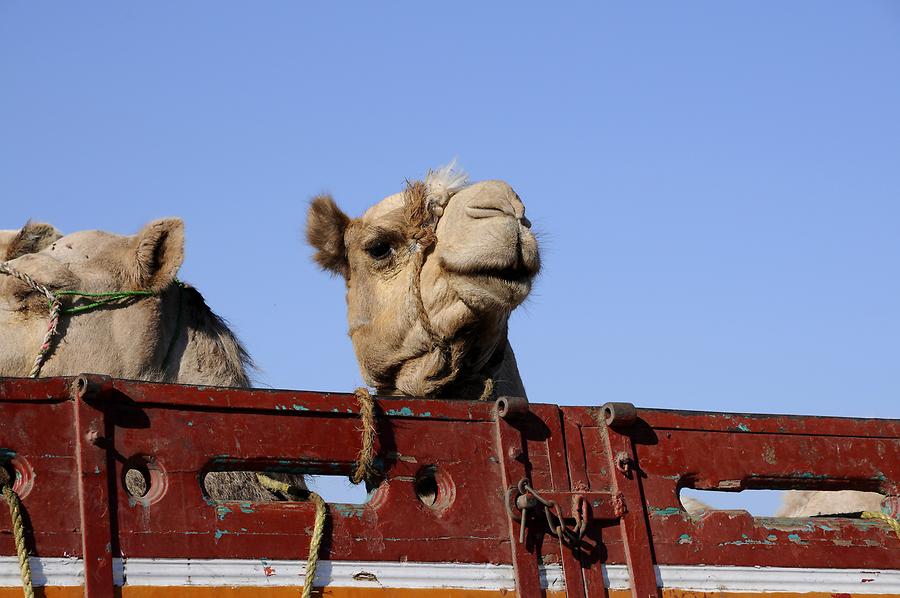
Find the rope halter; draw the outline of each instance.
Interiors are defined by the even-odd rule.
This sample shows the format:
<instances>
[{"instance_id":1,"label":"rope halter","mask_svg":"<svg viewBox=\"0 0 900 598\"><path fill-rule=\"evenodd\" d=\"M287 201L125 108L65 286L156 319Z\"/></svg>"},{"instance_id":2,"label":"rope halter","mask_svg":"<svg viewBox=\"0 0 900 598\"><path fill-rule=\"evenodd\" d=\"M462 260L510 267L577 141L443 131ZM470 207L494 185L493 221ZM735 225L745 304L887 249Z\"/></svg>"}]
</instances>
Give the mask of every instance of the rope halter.
<instances>
[{"instance_id":1,"label":"rope halter","mask_svg":"<svg viewBox=\"0 0 900 598\"><path fill-rule=\"evenodd\" d=\"M142 290L136 291L121 291L98 293L91 293L69 290L52 291L45 286L37 282L29 275L14 268L7 262L0 262L0 272L12 276L43 295L47 298L49 306L49 320L46 333L28 376L36 379L39 375L42 367L48 358L53 340L58 335L58 326L61 314L75 314L85 312L124 299L135 297L144 297L156 295L153 291ZM60 296L83 297L94 300L87 304L63 309Z\"/></svg>"},{"instance_id":2,"label":"rope halter","mask_svg":"<svg viewBox=\"0 0 900 598\"><path fill-rule=\"evenodd\" d=\"M440 334L431 321L423 301L421 289L421 275L427 255L437 242L436 229L448 203L456 193L468 186L469 182L466 174L455 169L455 161L446 166L428 172L424 181L408 181L404 193L404 205L407 227L407 235L415 244L410 284L419 323L430 339L432 349L440 352L448 365L449 371L444 377L434 381L435 387L442 388L457 378L463 356L458 347L454 347L449 339ZM481 397L491 396L493 392L493 382L489 377L485 377Z\"/></svg>"}]
</instances>

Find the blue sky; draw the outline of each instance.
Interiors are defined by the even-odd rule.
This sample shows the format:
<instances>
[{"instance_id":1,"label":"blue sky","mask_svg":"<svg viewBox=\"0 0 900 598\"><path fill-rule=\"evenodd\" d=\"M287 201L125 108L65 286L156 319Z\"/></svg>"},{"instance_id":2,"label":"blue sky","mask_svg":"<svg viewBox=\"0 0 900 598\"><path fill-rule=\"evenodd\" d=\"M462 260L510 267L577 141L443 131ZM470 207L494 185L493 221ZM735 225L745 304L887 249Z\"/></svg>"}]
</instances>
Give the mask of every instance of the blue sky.
<instances>
[{"instance_id":1,"label":"blue sky","mask_svg":"<svg viewBox=\"0 0 900 598\"><path fill-rule=\"evenodd\" d=\"M65 232L96 228L131 234L152 218L177 215L187 222L187 257L181 276L202 290L213 307L230 321L257 361L262 386L348 391L362 383L345 330L343 283L315 270L301 236L307 200L329 190L352 216L401 187L404 181L456 156L475 179L503 178L515 186L542 236L545 268L530 301L512 316L511 335L531 401L579 405L628 400L642 407L900 417L900 8L893 2L573 4L563 7L541 3L382 3L348 7L306 3L32 3L0 1L0 228L16 228L29 218L49 221Z\"/></svg>"}]
</instances>

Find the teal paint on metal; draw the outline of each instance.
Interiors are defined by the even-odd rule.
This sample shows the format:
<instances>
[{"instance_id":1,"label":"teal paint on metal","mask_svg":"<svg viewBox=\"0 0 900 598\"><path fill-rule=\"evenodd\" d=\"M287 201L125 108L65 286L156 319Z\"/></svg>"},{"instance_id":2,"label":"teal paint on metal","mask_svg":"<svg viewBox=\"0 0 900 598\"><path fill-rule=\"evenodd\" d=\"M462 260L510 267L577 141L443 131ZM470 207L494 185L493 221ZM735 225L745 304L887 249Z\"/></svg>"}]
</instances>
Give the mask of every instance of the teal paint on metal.
<instances>
[{"instance_id":1,"label":"teal paint on metal","mask_svg":"<svg viewBox=\"0 0 900 598\"><path fill-rule=\"evenodd\" d=\"M667 517L673 515L681 514L683 512L680 508L676 507L661 508L653 507L648 507L648 510L652 516Z\"/></svg>"}]
</instances>

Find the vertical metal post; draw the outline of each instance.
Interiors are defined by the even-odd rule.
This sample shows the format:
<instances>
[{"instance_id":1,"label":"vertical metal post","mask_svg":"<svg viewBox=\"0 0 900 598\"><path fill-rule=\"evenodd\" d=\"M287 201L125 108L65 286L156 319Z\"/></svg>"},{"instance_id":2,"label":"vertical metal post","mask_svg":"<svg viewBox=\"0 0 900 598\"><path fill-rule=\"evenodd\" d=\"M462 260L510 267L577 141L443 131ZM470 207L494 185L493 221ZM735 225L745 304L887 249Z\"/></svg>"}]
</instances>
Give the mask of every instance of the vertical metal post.
<instances>
[{"instance_id":1,"label":"vertical metal post","mask_svg":"<svg viewBox=\"0 0 900 598\"><path fill-rule=\"evenodd\" d=\"M661 598L656 581L651 536L641 486L641 473L630 434L631 426L637 419L633 405L619 403L609 403L602 408L606 425L600 425L606 440L614 491L620 495L620 524L633 598Z\"/></svg>"},{"instance_id":2,"label":"vertical metal post","mask_svg":"<svg viewBox=\"0 0 900 598\"><path fill-rule=\"evenodd\" d=\"M495 411L496 449L501 466L504 495L507 489L516 486L519 480L528 477L526 441L522 433L510 424L523 412L527 413L528 405L526 399L502 397L497 400ZM508 517L509 533L517 596L521 598L540 598L543 594L540 580L538 556L529 552L524 544L519 544L517 524Z\"/></svg>"},{"instance_id":3,"label":"vertical metal post","mask_svg":"<svg viewBox=\"0 0 900 598\"><path fill-rule=\"evenodd\" d=\"M90 406L84 399L98 393L96 382L84 375L74 381L72 392L74 407L76 442L76 456L78 471L78 493L85 577L84 594L86 598L114 598L114 588L109 486L106 451L102 447L104 443L104 417L102 412Z\"/></svg>"},{"instance_id":4,"label":"vertical metal post","mask_svg":"<svg viewBox=\"0 0 900 598\"><path fill-rule=\"evenodd\" d=\"M550 463L552 490L569 493L573 490L568 469L566 440L563 429L562 415L557 405L547 406L547 416L542 419L551 431L547 443L548 454ZM561 560L566 587L567 598L585 598L585 580L582 565L576 557L574 551L560 541L559 547ZM571 504L560 505L565 515L572 508Z\"/></svg>"}]
</instances>

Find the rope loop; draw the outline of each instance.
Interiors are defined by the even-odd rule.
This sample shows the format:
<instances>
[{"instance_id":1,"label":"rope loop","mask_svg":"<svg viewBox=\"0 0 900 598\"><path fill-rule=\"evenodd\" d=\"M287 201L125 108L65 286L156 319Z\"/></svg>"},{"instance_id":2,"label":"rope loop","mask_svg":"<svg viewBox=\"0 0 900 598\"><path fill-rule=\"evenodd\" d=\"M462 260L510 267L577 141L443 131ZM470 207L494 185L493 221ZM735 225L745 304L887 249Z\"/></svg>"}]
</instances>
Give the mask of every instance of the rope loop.
<instances>
[{"instance_id":1,"label":"rope loop","mask_svg":"<svg viewBox=\"0 0 900 598\"><path fill-rule=\"evenodd\" d=\"M14 535L14 542L16 549L18 559L23 590L25 598L34 598L34 593L31 570L29 560L29 555L25 541L25 527L21 510L21 502L19 496L12 488L9 482L2 486L2 493L8 504Z\"/></svg>"},{"instance_id":2,"label":"rope loop","mask_svg":"<svg viewBox=\"0 0 900 598\"><path fill-rule=\"evenodd\" d=\"M14 277L45 296L48 300L50 308L50 316L47 329L40 348L28 376L34 379L38 377L41 369L48 356L53 338L56 337L61 309L61 303L56 294L45 286L38 283L27 274L9 266L8 262L0 262L0 272Z\"/></svg>"},{"instance_id":3,"label":"rope loop","mask_svg":"<svg viewBox=\"0 0 900 598\"><path fill-rule=\"evenodd\" d=\"M0 272L11 276L21 281L47 298L49 307L49 320L46 333L28 376L32 378L37 378L50 353L52 341L58 332L59 319L61 314L77 314L127 298L154 296L156 292L147 290L92 293L70 290L52 291L47 287L37 282L29 275L10 266L8 262L0 262ZM88 304L63 309L60 296L69 296L96 299ZM175 282L183 286L179 280Z\"/></svg>"},{"instance_id":4,"label":"rope loop","mask_svg":"<svg viewBox=\"0 0 900 598\"><path fill-rule=\"evenodd\" d=\"M355 391L360 410L362 425L361 433L362 437L361 449L358 454L356 467L350 478L353 483L357 484L364 480L370 480L375 475L374 460L374 446L376 429L374 407L374 402L368 389L364 387L359 387Z\"/></svg>"}]
</instances>

